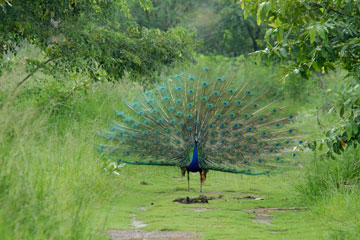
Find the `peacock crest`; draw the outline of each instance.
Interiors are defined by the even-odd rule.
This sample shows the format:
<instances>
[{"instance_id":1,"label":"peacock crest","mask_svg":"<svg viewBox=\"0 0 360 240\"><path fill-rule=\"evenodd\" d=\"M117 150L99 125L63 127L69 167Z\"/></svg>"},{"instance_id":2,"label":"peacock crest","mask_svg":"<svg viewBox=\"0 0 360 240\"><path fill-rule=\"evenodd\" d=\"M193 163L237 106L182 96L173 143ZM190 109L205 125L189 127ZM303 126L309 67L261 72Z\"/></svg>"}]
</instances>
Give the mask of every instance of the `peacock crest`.
<instances>
[{"instance_id":1,"label":"peacock crest","mask_svg":"<svg viewBox=\"0 0 360 240\"><path fill-rule=\"evenodd\" d=\"M106 139L106 143L100 146L101 152L106 156L119 162L130 164L176 166L180 167L184 171L199 171L203 179L209 170L252 175L269 174L283 171L293 164L296 153L292 151L293 147L303 143L303 138L291 123L296 118L286 110L287 106L281 106L275 101L270 101L271 88L263 88L256 83L242 77L237 73L221 75L219 71L203 68L192 74L186 72L170 77L163 77L161 82L151 90L131 92L137 100L126 104L127 111L117 113L117 119L111 129L101 134Z\"/></svg>"}]
</instances>

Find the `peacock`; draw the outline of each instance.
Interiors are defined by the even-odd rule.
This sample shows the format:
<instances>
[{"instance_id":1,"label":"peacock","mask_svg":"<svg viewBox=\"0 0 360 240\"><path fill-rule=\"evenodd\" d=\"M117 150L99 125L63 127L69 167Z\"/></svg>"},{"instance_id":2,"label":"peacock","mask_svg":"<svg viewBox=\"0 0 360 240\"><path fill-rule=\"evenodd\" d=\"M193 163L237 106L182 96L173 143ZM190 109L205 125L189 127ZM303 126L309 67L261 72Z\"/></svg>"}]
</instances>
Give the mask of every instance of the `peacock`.
<instances>
[{"instance_id":1,"label":"peacock","mask_svg":"<svg viewBox=\"0 0 360 240\"><path fill-rule=\"evenodd\" d=\"M188 192L190 189L189 172L200 172L200 193L209 170L248 175L268 175L281 172L295 164L296 146L303 144L303 138L297 129L291 127L295 117L287 111L287 106L280 106L272 95L272 88L268 86L264 87L256 81L251 81L251 77L241 77L238 73L228 74L221 74L226 69L200 67L192 75L188 70L170 77L162 76L157 85L150 90L136 89L131 91L132 101L125 99L126 110L116 112L117 118L110 129L101 133L106 140L99 148L103 155L120 163L141 165L172 166L180 167L182 176L187 173Z\"/></svg>"}]
</instances>

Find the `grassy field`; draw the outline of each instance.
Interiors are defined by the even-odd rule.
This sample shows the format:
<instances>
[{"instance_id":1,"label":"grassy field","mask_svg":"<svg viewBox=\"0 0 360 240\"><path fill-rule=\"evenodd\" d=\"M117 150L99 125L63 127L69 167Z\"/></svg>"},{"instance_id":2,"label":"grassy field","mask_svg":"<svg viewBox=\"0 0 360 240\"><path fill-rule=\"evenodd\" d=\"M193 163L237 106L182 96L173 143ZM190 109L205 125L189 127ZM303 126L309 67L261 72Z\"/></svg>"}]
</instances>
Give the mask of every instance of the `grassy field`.
<instances>
[{"instance_id":1,"label":"grassy field","mask_svg":"<svg viewBox=\"0 0 360 240\"><path fill-rule=\"evenodd\" d=\"M336 191L321 200L312 203L304 202L295 189L303 177L302 168L282 174L269 177L265 176L245 176L215 172L210 172L202 195L213 196L218 199L210 200L208 204L180 204L172 200L182 197L199 197L199 176L195 174L191 175L191 192L187 192L187 183L186 178L181 177L179 169L170 167L126 166L120 169L121 175L117 177L118 185L123 194L113 203L99 208L97 215L104 229L108 230L119 229L135 229L133 221L141 221L147 225L141 230L176 231L185 231L200 232L202 239L359 239L359 213L360 208L358 204L359 197L358 192L346 192ZM280 211L272 211L267 208L280 208ZM262 200L245 199L250 196ZM297 207L301 210L290 210ZM149 184L144 185L144 181Z\"/></svg>"},{"instance_id":2,"label":"grassy field","mask_svg":"<svg viewBox=\"0 0 360 240\"><path fill-rule=\"evenodd\" d=\"M310 210L288 210L253 213L252 209L265 208L274 208L287 209L296 207L303 208L294 198L293 186L298 176L298 172L289 172L285 174L270 177L264 176L256 177L210 172L203 194L207 196L224 196L219 199L210 200L208 204L182 204L171 201L180 197L199 197L199 183L197 174L191 176L191 193L187 192L186 178L179 177L179 169L167 167L156 167L152 168L128 166L124 168L121 182L124 193L117 202L107 207L108 213L100 219L106 219L105 229L129 229L134 228L131 224L132 216L136 214L136 219L148 224L143 230L156 230L189 231L200 232L203 239L320 239L326 232L327 228L319 217L312 215ZM245 199L249 196L253 196L264 200ZM142 181L147 181L148 185L139 184ZM145 211L136 207L146 207ZM104 215L104 208L99 211Z\"/></svg>"},{"instance_id":3,"label":"grassy field","mask_svg":"<svg viewBox=\"0 0 360 240\"><path fill-rule=\"evenodd\" d=\"M314 153L306 153L301 158L301 166L283 174L271 176L247 176L210 172L203 193L207 196L224 196L204 204L183 205L172 200L182 197L199 197L199 175L191 175L191 193L186 191L186 179L181 177L179 168L128 166L117 169L118 175L112 172L111 163L104 160L96 150L101 140L97 135L103 129L109 127L116 110L121 110L123 95L131 95L125 84L98 83L90 85L86 93L78 92L68 95L73 86L38 73L0 109L0 219L0 239L107 239L105 231L111 229L131 229L134 218L148 225L143 230L175 230L200 232L203 239L360 239L359 194L355 183L339 188L335 186L347 174L354 171L345 171L359 156L358 151L352 149L338 162L314 161ZM306 86L298 85L285 86L283 100L295 105L300 113L298 124L315 137L321 137L321 131L316 124L316 105L322 106L329 99L324 95L319 95L316 81L311 81ZM21 68L0 78L3 87L0 93L1 99L5 99L16 80L25 74ZM254 69L254 66L242 66L249 76L253 73L260 78L268 75L275 79L276 71L267 72L265 68ZM291 208L295 207L304 209L253 213L251 209L266 208ZM334 124L334 115L321 113L321 121L326 127ZM297 103L293 100L302 88L307 97ZM329 86L336 86L336 75L328 80ZM264 200L238 199L248 196L255 196ZM265 223L255 221L257 216L264 218ZM197 213L194 208L206 208ZM145 180L147 185L139 184Z\"/></svg>"}]
</instances>

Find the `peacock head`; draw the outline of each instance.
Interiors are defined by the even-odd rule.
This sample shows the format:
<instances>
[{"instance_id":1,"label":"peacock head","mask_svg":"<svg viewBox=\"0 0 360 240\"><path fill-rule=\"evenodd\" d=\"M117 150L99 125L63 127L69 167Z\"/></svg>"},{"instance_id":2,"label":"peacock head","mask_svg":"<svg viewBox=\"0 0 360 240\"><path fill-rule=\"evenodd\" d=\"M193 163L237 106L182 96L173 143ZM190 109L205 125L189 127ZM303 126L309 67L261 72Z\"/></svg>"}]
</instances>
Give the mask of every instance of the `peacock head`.
<instances>
[{"instance_id":1,"label":"peacock head","mask_svg":"<svg viewBox=\"0 0 360 240\"><path fill-rule=\"evenodd\" d=\"M195 144L196 142L197 144L199 140L198 135L199 134L195 134L194 137Z\"/></svg>"}]
</instances>

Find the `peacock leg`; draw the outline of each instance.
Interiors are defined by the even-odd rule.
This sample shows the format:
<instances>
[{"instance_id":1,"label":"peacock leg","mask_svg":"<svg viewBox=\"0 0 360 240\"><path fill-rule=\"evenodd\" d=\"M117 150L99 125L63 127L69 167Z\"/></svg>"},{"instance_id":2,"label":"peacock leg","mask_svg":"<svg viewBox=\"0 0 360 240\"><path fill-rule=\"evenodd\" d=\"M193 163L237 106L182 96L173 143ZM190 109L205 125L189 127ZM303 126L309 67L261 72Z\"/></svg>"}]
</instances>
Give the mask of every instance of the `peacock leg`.
<instances>
[{"instance_id":1,"label":"peacock leg","mask_svg":"<svg viewBox=\"0 0 360 240\"><path fill-rule=\"evenodd\" d=\"M202 192L202 188L203 180L202 170L200 170L200 194Z\"/></svg>"},{"instance_id":2,"label":"peacock leg","mask_svg":"<svg viewBox=\"0 0 360 240\"><path fill-rule=\"evenodd\" d=\"M189 171L187 171L187 175L188 185L188 190L190 193L190 188L189 175Z\"/></svg>"}]
</instances>

